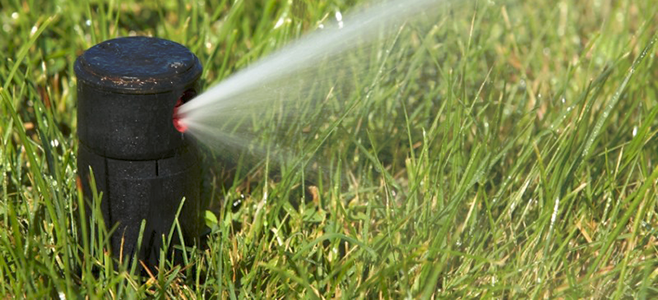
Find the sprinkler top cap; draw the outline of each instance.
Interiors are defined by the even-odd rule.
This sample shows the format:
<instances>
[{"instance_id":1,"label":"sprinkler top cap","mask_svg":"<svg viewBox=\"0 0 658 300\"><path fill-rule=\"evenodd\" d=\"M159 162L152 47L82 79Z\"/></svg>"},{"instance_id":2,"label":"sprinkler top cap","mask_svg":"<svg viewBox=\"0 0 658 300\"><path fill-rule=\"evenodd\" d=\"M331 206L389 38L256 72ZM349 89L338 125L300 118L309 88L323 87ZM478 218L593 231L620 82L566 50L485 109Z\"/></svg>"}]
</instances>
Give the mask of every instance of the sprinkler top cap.
<instances>
[{"instance_id":1,"label":"sprinkler top cap","mask_svg":"<svg viewBox=\"0 0 658 300\"><path fill-rule=\"evenodd\" d=\"M151 94L170 91L180 86L197 80L201 74L201 66L197 57L185 47L175 42L151 37L123 37L102 42L90 48L76 60L75 71L79 80L99 88L121 93L136 94Z\"/></svg>"}]
</instances>

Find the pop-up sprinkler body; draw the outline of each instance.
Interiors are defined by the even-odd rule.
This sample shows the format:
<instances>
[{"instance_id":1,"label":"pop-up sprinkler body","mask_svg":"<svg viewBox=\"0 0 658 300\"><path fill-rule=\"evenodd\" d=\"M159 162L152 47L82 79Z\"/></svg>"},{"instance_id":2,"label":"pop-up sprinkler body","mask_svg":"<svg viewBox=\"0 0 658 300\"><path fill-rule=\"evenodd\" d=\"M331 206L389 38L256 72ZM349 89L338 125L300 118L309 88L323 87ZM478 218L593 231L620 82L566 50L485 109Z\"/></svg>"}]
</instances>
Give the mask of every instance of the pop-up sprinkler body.
<instances>
[{"instance_id":1,"label":"pop-up sprinkler body","mask_svg":"<svg viewBox=\"0 0 658 300\"><path fill-rule=\"evenodd\" d=\"M92 199L90 166L92 170L98 192L102 192L101 209L107 229L117 226L110 239L110 246L115 257L132 258L139 246L138 258L148 266L156 266L164 239L168 237L182 198L186 198L178 219L183 233L186 247L197 243L202 226L200 211L200 185L201 175L199 157L193 142L174 126L174 108L195 95L197 81L201 74L202 68L197 57L182 45L167 40L145 37L127 37L105 41L89 49L76 60L75 67L78 83L78 134L79 140L78 169L87 203ZM137 244L142 220L146 220L141 246Z\"/></svg>"}]
</instances>

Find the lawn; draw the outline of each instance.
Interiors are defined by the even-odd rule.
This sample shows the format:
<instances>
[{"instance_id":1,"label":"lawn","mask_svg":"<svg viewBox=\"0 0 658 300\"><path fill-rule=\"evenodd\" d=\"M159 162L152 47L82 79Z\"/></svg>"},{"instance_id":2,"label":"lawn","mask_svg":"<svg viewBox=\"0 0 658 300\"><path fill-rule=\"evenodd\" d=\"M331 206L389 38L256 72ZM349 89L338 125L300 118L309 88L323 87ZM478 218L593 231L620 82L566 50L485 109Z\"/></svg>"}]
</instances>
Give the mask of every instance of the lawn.
<instances>
[{"instance_id":1,"label":"lawn","mask_svg":"<svg viewBox=\"0 0 658 300\"><path fill-rule=\"evenodd\" d=\"M80 238L83 199L77 178L76 97L75 59L86 49L102 41L119 36L148 35L177 41L196 54L204 67L202 83L207 89L303 36L335 22L337 16L373 6L350 0L143 1L0 0L0 296L35 298L319 298L652 298L658 296L658 111L658 8L652 0L518 1L457 0L439 4L369 42L341 54L339 61L319 63L314 72L318 83L298 85L291 79L284 98L274 96L240 115L218 121L216 133L200 136L206 164L205 193L209 204L204 219L210 230L206 247L190 249L185 264L176 265L165 259L150 275L141 276L135 265L114 263L102 240L107 232L98 231L93 244Z\"/></svg>"}]
</instances>

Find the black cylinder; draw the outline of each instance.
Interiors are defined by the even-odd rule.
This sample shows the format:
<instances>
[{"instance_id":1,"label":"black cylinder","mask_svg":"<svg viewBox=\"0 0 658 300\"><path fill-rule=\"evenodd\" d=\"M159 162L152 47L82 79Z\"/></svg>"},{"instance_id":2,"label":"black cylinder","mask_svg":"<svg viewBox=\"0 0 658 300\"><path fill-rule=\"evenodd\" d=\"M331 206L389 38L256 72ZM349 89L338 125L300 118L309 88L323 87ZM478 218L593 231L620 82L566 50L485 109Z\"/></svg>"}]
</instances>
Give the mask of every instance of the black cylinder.
<instances>
[{"instance_id":1,"label":"black cylinder","mask_svg":"<svg viewBox=\"0 0 658 300\"><path fill-rule=\"evenodd\" d=\"M196 94L196 85L202 70L198 58L185 47L172 41L147 37L125 37L105 41L90 48L76 60L75 67L78 85L78 171L81 179L86 200L91 200L90 174L92 168L97 189L102 195L100 206L107 229L117 226L110 239L110 246L115 257L132 258L139 246L138 259L152 266L157 264L163 239L168 237L181 200L186 198L179 217L186 247L198 242L202 224L200 205L200 185L201 175L199 157L194 142L176 129L172 122L175 106ZM147 221L141 245L137 245L142 219ZM175 233L174 244L180 242Z\"/></svg>"}]
</instances>

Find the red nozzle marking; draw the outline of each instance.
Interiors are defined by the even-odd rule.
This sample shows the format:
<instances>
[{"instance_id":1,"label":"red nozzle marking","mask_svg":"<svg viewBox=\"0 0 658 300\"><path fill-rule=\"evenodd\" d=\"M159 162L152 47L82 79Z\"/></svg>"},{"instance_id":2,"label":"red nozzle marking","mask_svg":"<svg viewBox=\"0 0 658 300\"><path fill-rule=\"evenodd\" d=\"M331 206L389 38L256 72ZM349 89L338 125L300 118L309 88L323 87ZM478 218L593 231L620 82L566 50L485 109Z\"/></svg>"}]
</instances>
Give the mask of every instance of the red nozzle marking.
<instances>
[{"instance_id":1,"label":"red nozzle marking","mask_svg":"<svg viewBox=\"0 0 658 300\"><path fill-rule=\"evenodd\" d=\"M176 130L182 133L183 133L188 129L186 125L180 120L181 118L179 115L178 110L179 108L182 104L183 103L181 99L178 99L178 100L174 109L173 118L173 124Z\"/></svg>"}]
</instances>

